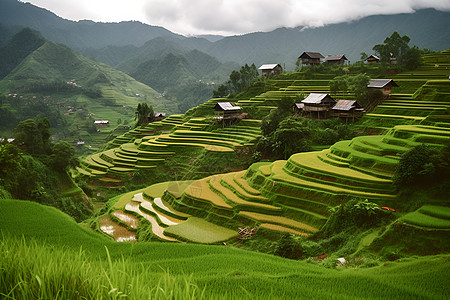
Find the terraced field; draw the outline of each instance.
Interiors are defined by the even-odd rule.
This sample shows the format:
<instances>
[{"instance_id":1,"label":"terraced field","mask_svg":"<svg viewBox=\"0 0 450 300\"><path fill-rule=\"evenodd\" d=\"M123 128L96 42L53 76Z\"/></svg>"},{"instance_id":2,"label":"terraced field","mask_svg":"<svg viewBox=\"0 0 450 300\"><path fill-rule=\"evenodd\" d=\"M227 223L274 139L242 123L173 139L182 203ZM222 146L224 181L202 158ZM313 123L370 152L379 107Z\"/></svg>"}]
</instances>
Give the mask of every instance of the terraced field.
<instances>
[{"instance_id":1,"label":"terraced field","mask_svg":"<svg viewBox=\"0 0 450 300\"><path fill-rule=\"evenodd\" d=\"M403 222L410 225L428 229L439 229L450 230L450 207L437 206L431 205L425 205L416 211L407 214L400 219Z\"/></svg>"},{"instance_id":2,"label":"terraced field","mask_svg":"<svg viewBox=\"0 0 450 300\"><path fill-rule=\"evenodd\" d=\"M424 64L416 70L412 72L405 72L391 77L401 86L393 89L393 93L391 97L378 106L370 113L366 114L361 122L361 126L383 130L387 130L394 125L403 124L418 124L445 127L450 127L450 82L448 79L448 68L450 65L450 49L440 53L436 53L424 55Z\"/></svg>"},{"instance_id":3,"label":"terraced field","mask_svg":"<svg viewBox=\"0 0 450 300\"><path fill-rule=\"evenodd\" d=\"M338 142L329 149L318 151L294 154L288 160L253 164L248 170L210 176L196 181L165 183L157 184L134 194L130 193L126 194L129 201L125 206L125 212L132 212L150 221L153 234L161 239L172 241L176 240L200 243L217 243L236 238L240 227L258 227L261 231L286 232L306 237L318 231L328 218L329 208L344 203L352 198L367 199L383 206L396 207L396 191L391 179L401 154L422 143L433 145L444 143L450 139L450 128L415 125L400 125L393 128L388 134L379 136L361 136L349 141ZM426 207L419 211L409 214L402 218L404 222L415 224L431 224L437 228L447 228L448 220L435 215L438 210ZM123 196L116 208L121 209L126 201Z\"/></svg>"},{"instance_id":4,"label":"terraced field","mask_svg":"<svg viewBox=\"0 0 450 300\"><path fill-rule=\"evenodd\" d=\"M360 126L383 129L383 135L360 136L350 140L337 142L328 149L292 155L288 160L253 164L248 170L211 176L191 182L152 185L148 190L122 196L121 205L116 210L122 209L150 222L153 234L160 239L209 243L219 243L237 236L239 227L257 227L264 232L288 232L301 236L308 236L318 231L329 217L329 208L344 203L352 198L367 199L383 206L396 207L397 192L392 183L392 177L402 154L413 147L425 143L436 148L450 140L449 104L450 81L445 80L446 61L450 62L450 50L442 53L425 56L425 65L412 73L395 75L394 79L401 84L390 98L361 120ZM227 153L252 145L260 135L259 120L244 119L236 125L209 131L214 105L222 99L212 99L183 115L173 115L164 120L150 124L144 128L137 128L112 142L118 147L87 157L79 171L87 176L100 178L112 173L132 172L141 168L154 168L164 160L188 149L204 149L208 151ZM281 99L311 92L329 92L328 78L309 80L274 80L272 89L252 98L239 100L236 104L245 108L255 108L264 112L276 107ZM437 228L448 222L418 211L404 217L404 223L419 224L434 223ZM203 231L211 228L208 234Z\"/></svg>"}]
</instances>

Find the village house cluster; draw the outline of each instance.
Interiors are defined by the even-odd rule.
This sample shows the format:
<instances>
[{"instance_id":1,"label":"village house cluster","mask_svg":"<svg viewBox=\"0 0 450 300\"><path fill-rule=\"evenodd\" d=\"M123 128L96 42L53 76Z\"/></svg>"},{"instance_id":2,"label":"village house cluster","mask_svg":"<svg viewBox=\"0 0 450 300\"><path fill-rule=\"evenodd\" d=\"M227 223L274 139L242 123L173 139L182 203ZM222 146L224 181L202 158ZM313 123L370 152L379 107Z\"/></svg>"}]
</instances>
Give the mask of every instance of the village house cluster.
<instances>
[{"instance_id":1,"label":"village house cluster","mask_svg":"<svg viewBox=\"0 0 450 300\"><path fill-rule=\"evenodd\" d=\"M328 94L318 93L311 93L299 103L294 104L294 112L300 116L321 119L326 119L332 117L337 117L354 120L359 118L365 111L361 104L354 100L336 100ZM343 65L349 62L345 55L332 55L324 56L318 52L304 52L298 57L299 65L304 66L313 66L323 64ZM391 79L371 79L367 87L369 90L380 90L387 99L391 94L391 88L398 85ZM283 69L280 64L263 64L258 68L261 72L261 76L267 77L281 74ZM364 60L368 63L377 63L381 60L376 55L371 55ZM232 114L228 114L228 119L237 113Z\"/></svg>"}]
</instances>

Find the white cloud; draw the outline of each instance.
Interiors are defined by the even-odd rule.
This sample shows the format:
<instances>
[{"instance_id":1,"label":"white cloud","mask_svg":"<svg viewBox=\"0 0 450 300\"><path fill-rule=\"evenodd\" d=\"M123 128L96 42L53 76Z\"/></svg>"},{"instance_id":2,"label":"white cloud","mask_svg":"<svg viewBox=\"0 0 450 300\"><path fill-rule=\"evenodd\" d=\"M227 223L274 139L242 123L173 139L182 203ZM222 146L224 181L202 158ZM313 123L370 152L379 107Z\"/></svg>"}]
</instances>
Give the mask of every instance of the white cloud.
<instances>
[{"instance_id":1,"label":"white cloud","mask_svg":"<svg viewBox=\"0 0 450 300\"><path fill-rule=\"evenodd\" d=\"M380 0L374 1L358 0L198 0L57 0L25 0L48 9L65 18L77 20L82 19L91 19L95 21L113 21L138 20L148 24L162 26L174 32L185 34L198 34L207 33L231 35L259 31L269 31L280 27L315 26L322 26L328 24L355 20L369 15L380 14L410 13L418 9L431 7L436 9L450 11L450 0Z\"/></svg>"}]
</instances>

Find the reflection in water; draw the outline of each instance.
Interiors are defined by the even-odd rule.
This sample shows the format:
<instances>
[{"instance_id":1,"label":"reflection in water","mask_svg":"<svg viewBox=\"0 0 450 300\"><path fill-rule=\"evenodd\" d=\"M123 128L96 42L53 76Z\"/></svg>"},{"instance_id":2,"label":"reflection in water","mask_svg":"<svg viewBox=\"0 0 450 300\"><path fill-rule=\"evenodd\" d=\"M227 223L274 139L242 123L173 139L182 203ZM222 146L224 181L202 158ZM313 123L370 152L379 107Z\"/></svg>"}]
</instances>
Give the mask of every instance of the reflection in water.
<instances>
[{"instance_id":1,"label":"reflection in water","mask_svg":"<svg viewBox=\"0 0 450 300\"><path fill-rule=\"evenodd\" d=\"M113 237L116 241L121 242L135 242L137 241L135 232L130 231L125 227L114 222L108 217L110 216L102 216L98 221L100 228L100 230Z\"/></svg>"}]
</instances>

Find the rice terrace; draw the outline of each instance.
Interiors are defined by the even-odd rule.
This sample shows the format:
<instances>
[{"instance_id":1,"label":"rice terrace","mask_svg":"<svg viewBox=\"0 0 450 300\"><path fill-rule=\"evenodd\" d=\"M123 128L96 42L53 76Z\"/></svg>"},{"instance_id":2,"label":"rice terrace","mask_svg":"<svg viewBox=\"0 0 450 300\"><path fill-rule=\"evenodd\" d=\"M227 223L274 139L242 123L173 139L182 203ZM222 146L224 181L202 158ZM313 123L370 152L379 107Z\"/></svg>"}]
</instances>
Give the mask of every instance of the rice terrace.
<instances>
[{"instance_id":1,"label":"rice terrace","mask_svg":"<svg viewBox=\"0 0 450 300\"><path fill-rule=\"evenodd\" d=\"M160 27L137 22L104 23L91 21L69 21L30 3L5 0L0 10L0 62L0 299L450 299L450 35L444 33L435 43L436 35L407 32L403 24L416 29L415 18L434 18L429 31L448 27L450 12L432 9L405 14L368 16L357 22L366 39L343 23L312 27L280 28L273 32L244 33L231 36L214 35L182 36ZM383 21L390 30L381 37L372 24ZM345 43L330 38L341 30L347 32ZM293 43L297 35L301 43Z\"/></svg>"}]
</instances>

